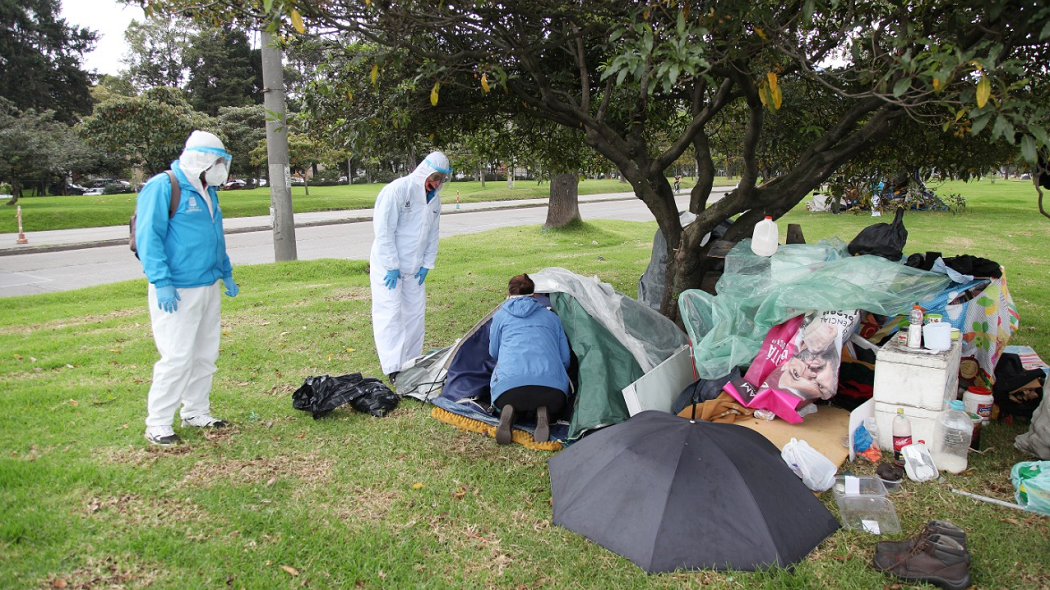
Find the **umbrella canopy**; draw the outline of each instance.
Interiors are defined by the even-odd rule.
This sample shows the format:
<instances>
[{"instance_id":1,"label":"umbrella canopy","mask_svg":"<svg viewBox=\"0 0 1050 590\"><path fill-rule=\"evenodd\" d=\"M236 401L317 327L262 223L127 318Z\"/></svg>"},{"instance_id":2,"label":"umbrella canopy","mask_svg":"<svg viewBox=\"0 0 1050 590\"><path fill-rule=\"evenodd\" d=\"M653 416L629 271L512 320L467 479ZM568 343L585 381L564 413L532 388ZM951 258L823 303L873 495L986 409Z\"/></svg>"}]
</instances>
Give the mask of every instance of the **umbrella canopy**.
<instances>
[{"instance_id":1,"label":"umbrella canopy","mask_svg":"<svg viewBox=\"0 0 1050 590\"><path fill-rule=\"evenodd\" d=\"M690 420L658 411L645 411L620 424L593 433L549 460L554 523L583 535L606 548L631 560L649 573L689 569L729 569L750 571L776 565L787 567L801 560L840 526L836 519L784 463L778 449L761 435L743 426Z\"/></svg>"}]
</instances>

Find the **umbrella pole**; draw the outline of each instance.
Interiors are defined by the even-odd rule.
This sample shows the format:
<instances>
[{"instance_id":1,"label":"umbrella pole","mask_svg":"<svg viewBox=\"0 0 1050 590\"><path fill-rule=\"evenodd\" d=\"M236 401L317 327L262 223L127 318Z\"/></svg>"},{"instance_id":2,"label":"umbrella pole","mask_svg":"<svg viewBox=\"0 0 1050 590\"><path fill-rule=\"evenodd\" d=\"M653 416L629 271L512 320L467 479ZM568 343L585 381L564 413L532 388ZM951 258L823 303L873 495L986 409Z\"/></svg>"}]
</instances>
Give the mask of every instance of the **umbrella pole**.
<instances>
[{"instance_id":1,"label":"umbrella pole","mask_svg":"<svg viewBox=\"0 0 1050 590\"><path fill-rule=\"evenodd\" d=\"M691 397L692 405L692 415L691 420L694 421L696 420L696 407L698 402L697 393L700 383L699 378L694 385L693 390Z\"/></svg>"}]
</instances>

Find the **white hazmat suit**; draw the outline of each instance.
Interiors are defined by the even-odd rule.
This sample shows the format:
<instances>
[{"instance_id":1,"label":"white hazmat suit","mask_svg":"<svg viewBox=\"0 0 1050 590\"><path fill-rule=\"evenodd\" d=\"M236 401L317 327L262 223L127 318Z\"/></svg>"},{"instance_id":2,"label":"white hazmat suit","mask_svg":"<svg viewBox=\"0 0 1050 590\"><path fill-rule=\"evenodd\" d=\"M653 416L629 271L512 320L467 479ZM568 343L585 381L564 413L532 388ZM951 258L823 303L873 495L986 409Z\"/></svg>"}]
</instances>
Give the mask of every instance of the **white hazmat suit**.
<instances>
[{"instance_id":1,"label":"white hazmat suit","mask_svg":"<svg viewBox=\"0 0 1050 590\"><path fill-rule=\"evenodd\" d=\"M425 185L428 177L436 173L452 174L448 158L440 152L432 152L407 176L396 179L381 190L375 204L373 220L375 237L370 254L370 274L374 339L383 372L388 375L399 372L404 362L422 355L426 298L424 280L426 271L434 267L438 249L441 184L435 188L429 198ZM385 282L388 271L401 271L392 290ZM418 277L422 269L424 276Z\"/></svg>"}]
</instances>

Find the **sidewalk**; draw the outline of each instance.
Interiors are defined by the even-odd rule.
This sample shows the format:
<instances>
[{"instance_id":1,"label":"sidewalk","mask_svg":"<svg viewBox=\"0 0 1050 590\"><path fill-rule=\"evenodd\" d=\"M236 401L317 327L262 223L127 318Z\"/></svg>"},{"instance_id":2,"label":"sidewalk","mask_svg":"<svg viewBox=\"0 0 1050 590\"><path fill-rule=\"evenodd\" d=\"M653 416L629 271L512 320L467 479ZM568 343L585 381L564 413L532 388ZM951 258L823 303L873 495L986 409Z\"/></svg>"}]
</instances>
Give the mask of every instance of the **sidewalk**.
<instances>
[{"instance_id":1,"label":"sidewalk","mask_svg":"<svg viewBox=\"0 0 1050 590\"><path fill-rule=\"evenodd\" d=\"M129 230L127 225L116 226L31 232L24 232L29 244L17 244L18 233L0 233L0 256L69 250L126 244L128 240ZM303 227L364 222L371 222L373 214L373 209L331 211L299 213L294 214L296 228ZM536 199L497 201L461 204L457 207L454 203L442 203L442 215L484 210L493 210L529 207L547 207L548 198ZM271 218L266 216L223 219L225 234L272 230ZM587 195L580 195L579 203L635 199L633 192Z\"/></svg>"}]
</instances>

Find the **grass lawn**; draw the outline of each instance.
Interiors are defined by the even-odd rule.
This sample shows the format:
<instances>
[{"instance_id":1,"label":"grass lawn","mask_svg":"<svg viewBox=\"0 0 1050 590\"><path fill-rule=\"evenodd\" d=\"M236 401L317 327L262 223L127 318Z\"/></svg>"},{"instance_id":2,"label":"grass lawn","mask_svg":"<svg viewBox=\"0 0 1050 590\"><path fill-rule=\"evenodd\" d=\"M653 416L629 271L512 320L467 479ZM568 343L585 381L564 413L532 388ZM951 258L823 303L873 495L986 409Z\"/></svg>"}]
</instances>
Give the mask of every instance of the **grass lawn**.
<instances>
[{"instance_id":1,"label":"grass lawn","mask_svg":"<svg viewBox=\"0 0 1050 590\"><path fill-rule=\"evenodd\" d=\"M125 225L135 209L136 193L92 196L53 196L23 197L18 202L22 209L24 232L50 230ZM309 187L309 196L303 186L292 186L293 207L296 213L319 211L363 209L372 208L382 184L357 184L348 185ZM548 198L550 188L549 182L516 181L513 188L508 188L506 182L490 182L483 187L480 182L455 182L447 184L442 193L443 202L454 203L458 192L461 203L489 201ZM220 191L220 200L225 218L269 215L270 191L266 186L257 189ZM628 192L632 190L629 184L609 179L586 179L579 182L580 195ZM0 217L0 233L16 233L18 228L14 207L8 207ZM715 185L732 187L737 181L721 178ZM692 179L683 179L683 191L693 186Z\"/></svg>"},{"instance_id":2,"label":"grass lawn","mask_svg":"<svg viewBox=\"0 0 1050 590\"><path fill-rule=\"evenodd\" d=\"M142 437L146 394L156 356L145 307L145 279L61 293L2 299L0 309L0 515L0 588L541 588L821 588L908 588L868 568L878 537L843 529L832 536L791 573L781 570L753 573L694 572L647 576L636 566L575 534L552 525L546 455L458 430L429 417L429 408L409 400L382 420L340 409L320 421L291 409L291 394L307 376L355 372L380 375L371 332L368 279L364 262L322 260L237 267L241 295L224 301L222 351L211 397L215 414L236 426L214 434L176 428L188 443L172 449L151 448ZM598 277L631 296L649 257L655 223L601 221L562 231L544 231L538 226L503 229L445 239L430 277L426 347L448 346L502 298L508 277L554 265ZM983 453L971 454L969 471L937 483L908 483L892 497L904 531L914 531L933 518L950 519L968 532L974 582L981 588L1050 588L1050 518L968 499L948 491L954 487L1012 502L1009 468L1025 458L1011 445L1024 426L994 423L982 431ZM931 250L988 257L1004 264L1023 327L1012 342L1033 346L1050 361L1046 252L1050 221L1037 215L1031 186L1001 182L952 187L968 198L966 213L909 213L907 252ZM801 206L780 221L782 237L788 223L800 223L808 241L837 235L848 242L865 225L890 219L808 212ZM848 464L843 468L870 474L871 465ZM837 514L831 492L820 497Z\"/></svg>"}]
</instances>

